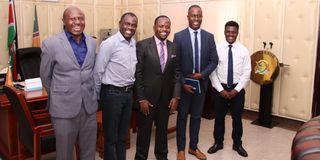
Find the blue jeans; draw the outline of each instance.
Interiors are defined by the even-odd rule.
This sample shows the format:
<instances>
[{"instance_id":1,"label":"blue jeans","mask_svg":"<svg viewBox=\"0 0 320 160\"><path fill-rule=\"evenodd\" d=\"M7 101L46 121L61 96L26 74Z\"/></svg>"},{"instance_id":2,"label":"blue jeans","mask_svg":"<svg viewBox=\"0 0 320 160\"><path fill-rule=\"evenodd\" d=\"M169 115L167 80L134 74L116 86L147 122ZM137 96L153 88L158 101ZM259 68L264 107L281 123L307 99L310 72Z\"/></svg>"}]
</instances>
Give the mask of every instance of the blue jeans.
<instances>
[{"instance_id":1,"label":"blue jeans","mask_svg":"<svg viewBox=\"0 0 320 160\"><path fill-rule=\"evenodd\" d=\"M128 129L129 129L132 110L132 91L127 91L119 90L115 88L108 88L102 85L101 92L101 99L103 115L104 142L104 159L109 160L126 160L126 138L128 133Z\"/></svg>"}]
</instances>

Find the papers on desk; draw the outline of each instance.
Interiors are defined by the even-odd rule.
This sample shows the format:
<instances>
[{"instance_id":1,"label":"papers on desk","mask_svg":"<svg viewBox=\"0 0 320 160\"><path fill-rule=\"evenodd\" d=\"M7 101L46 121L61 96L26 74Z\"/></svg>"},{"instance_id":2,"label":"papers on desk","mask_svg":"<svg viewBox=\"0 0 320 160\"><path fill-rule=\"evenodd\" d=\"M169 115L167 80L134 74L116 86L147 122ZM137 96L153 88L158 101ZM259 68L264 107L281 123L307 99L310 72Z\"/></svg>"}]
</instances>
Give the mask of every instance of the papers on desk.
<instances>
[{"instance_id":1,"label":"papers on desk","mask_svg":"<svg viewBox=\"0 0 320 160\"><path fill-rule=\"evenodd\" d=\"M200 94L201 94L201 89L199 80L197 80L189 78L185 78L185 84L191 85L192 86L195 93Z\"/></svg>"},{"instance_id":2,"label":"papers on desk","mask_svg":"<svg viewBox=\"0 0 320 160\"><path fill-rule=\"evenodd\" d=\"M41 80L40 78L34 78L30 79L26 79L25 82L25 88L24 86L25 91L29 91L40 90L42 89L42 85Z\"/></svg>"}]
</instances>

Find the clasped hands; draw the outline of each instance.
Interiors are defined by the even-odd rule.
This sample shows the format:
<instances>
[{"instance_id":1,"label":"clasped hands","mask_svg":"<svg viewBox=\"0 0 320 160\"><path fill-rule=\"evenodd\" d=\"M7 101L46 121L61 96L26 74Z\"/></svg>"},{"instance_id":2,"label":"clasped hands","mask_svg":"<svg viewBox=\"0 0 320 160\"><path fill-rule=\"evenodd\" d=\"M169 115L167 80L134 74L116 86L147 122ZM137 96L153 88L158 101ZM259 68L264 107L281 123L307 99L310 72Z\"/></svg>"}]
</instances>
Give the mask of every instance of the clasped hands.
<instances>
[{"instance_id":1,"label":"clasped hands","mask_svg":"<svg viewBox=\"0 0 320 160\"><path fill-rule=\"evenodd\" d=\"M238 91L234 89L229 91L226 90L222 90L220 93L221 96L226 99L231 99L235 97L238 93Z\"/></svg>"},{"instance_id":2,"label":"clasped hands","mask_svg":"<svg viewBox=\"0 0 320 160\"><path fill-rule=\"evenodd\" d=\"M140 110L143 114L147 116L148 115L150 114L149 108L151 107L151 108L155 106L149 102L149 101L145 99L146 100L143 100L139 101L140 109ZM170 108L170 114L174 112L177 108L178 104L178 99L177 97L173 97L170 101L168 108Z\"/></svg>"}]
</instances>

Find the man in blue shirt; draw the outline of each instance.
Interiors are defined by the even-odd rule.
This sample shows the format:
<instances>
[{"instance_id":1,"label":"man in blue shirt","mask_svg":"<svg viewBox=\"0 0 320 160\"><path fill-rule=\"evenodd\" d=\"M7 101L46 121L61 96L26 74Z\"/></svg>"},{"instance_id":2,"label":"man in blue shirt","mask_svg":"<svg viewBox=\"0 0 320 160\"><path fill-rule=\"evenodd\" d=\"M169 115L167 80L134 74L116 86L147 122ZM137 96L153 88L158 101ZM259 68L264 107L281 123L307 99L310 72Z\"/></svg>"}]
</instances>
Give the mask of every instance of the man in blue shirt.
<instances>
[{"instance_id":1,"label":"man in blue shirt","mask_svg":"<svg viewBox=\"0 0 320 160\"><path fill-rule=\"evenodd\" d=\"M63 19L64 31L57 35L51 37L45 40L42 45L42 50L40 70L40 76L43 84L48 94L48 106L52 121L56 139L56 160L68 160L72 159L74 145L78 144L80 148L80 159L95 160L95 152L97 128L96 116L97 106L96 93L94 87L93 70L95 59L96 41L91 37L83 33L85 26L85 14L78 8L73 6L66 9L63 14Z\"/></svg>"},{"instance_id":2,"label":"man in blue shirt","mask_svg":"<svg viewBox=\"0 0 320 160\"><path fill-rule=\"evenodd\" d=\"M136 31L138 20L135 14L130 12L121 15L121 19L119 23L119 32L102 42L99 53L97 56L94 75L95 79L96 89L100 97L103 113L104 144L104 159L111 160L126 160L126 138L130 124L130 121L132 109L132 90L135 79L134 75L137 61L136 54L135 40L132 38Z\"/></svg>"}]
</instances>

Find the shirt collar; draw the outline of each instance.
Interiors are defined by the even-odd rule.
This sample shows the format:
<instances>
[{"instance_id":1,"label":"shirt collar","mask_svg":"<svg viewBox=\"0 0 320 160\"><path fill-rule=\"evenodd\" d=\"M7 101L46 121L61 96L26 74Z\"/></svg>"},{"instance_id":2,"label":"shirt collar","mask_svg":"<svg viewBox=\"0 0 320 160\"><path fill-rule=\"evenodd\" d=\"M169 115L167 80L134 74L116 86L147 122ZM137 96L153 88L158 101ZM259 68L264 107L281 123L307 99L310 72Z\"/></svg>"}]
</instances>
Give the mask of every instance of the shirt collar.
<instances>
[{"instance_id":1,"label":"shirt collar","mask_svg":"<svg viewBox=\"0 0 320 160\"><path fill-rule=\"evenodd\" d=\"M191 29L193 28L188 27L188 29L190 33L190 34L194 34L194 32L198 32L199 33L198 36L200 34L201 30L201 28L200 28L196 30Z\"/></svg>"},{"instance_id":2,"label":"shirt collar","mask_svg":"<svg viewBox=\"0 0 320 160\"><path fill-rule=\"evenodd\" d=\"M162 41L155 36L154 37L155 41L157 45L160 45L161 42L165 43L163 44L166 45L167 40Z\"/></svg>"},{"instance_id":3,"label":"shirt collar","mask_svg":"<svg viewBox=\"0 0 320 160\"><path fill-rule=\"evenodd\" d=\"M228 48L230 44L229 44L226 40L223 44L224 47ZM236 48L237 46L237 41L235 41L235 42L231 44L233 48Z\"/></svg>"},{"instance_id":4,"label":"shirt collar","mask_svg":"<svg viewBox=\"0 0 320 160\"><path fill-rule=\"evenodd\" d=\"M133 38L130 39L130 42L127 41L121 33L119 30L116 34L116 35L121 43L122 42L123 42L128 44L128 42L130 46L135 45L135 39Z\"/></svg>"},{"instance_id":5,"label":"shirt collar","mask_svg":"<svg viewBox=\"0 0 320 160\"><path fill-rule=\"evenodd\" d=\"M73 36L69 31L65 30L64 30L66 35L68 39L68 40L72 40L76 41ZM82 36L80 42L85 40L86 38L84 33L82 33Z\"/></svg>"}]
</instances>

